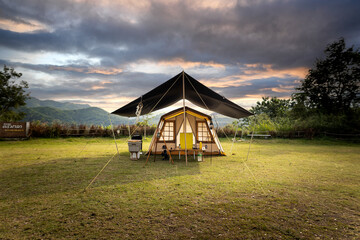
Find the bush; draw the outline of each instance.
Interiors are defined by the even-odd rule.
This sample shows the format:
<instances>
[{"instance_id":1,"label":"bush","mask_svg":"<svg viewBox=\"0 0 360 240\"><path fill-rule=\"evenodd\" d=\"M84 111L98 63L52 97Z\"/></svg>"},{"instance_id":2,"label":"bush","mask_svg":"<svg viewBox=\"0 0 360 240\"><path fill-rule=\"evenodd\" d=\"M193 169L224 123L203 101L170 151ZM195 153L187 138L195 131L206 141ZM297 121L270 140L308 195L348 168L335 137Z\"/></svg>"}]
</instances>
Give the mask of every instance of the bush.
<instances>
[{"instance_id":1,"label":"bush","mask_svg":"<svg viewBox=\"0 0 360 240\"><path fill-rule=\"evenodd\" d=\"M350 117L343 114L341 115L317 113L318 114L313 114L306 118L298 120L295 122L297 128L306 129L313 129L316 135L324 132L328 132L340 134L359 134L359 124L357 120L356 121Z\"/></svg>"},{"instance_id":2,"label":"bush","mask_svg":"<svg viewBox=\"0 0 360 240\"><path fill-rule=\"evenodd\" d=\"M126 125L119 125L111 127L111 125L107 126L95 125L90 126L82 124L64 124L58 121L55 121L50 124L46 122L35 121L31 123L30 133L32 137L43 137L47 138L66 137L74 137L78 136L93 137L113 137L113 129L116 136L129 136L129 127ZM137 127L136 125L130 125L130 132L133 134L139 134L143 135L144 131L144 126ZM157 126L147 126L147 135L153 135Z\"/></svg>"}]
</instances>

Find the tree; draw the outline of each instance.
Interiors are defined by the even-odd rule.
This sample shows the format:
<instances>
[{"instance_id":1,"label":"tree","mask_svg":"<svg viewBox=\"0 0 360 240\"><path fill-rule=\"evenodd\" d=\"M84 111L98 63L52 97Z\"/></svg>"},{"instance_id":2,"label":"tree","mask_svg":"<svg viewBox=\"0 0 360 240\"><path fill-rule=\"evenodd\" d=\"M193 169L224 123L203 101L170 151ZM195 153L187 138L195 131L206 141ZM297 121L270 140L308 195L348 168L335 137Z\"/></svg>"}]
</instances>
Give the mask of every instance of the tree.
<instances>
[{"instance_id":1,"label":"tree","mask_svg":"<svg viewBox=\"0 0 360 240\"><path fill-rule=\"evenodd\" d=\"M293 103L289 98L288 100L284 99L280 99L276 97L262 97L262 102L257 102L256 106L251 108L250 111L251 112L257 115L264 113L270 117L271 118L284 117L289 110L291 109Z\"/></svg>"},{"instance_id":2,"label":"tree","mask_svg":"<svg viewBox=\"0 0 360 240\"><path fill-rule=\"evenodd\" d=\"M346 49L345 40L343 38L327 46L324 52L325 54L325 59L317 59L314 68L310 69L305 79L301 81L300 87L296 88L298 92L293 95L297 103L296 109L309 109L328 114L343 114L348 112L353 108L359 106L360 74L360 52L352 47Z\"/></svg>"},{"instance_id":3,"label":"tree","mask_svg":"<svg viewBox=\"0 0 360 240\"><path fill-rule=\"evenodd\" d=\"M21 73L17 73L13 68L10 68L4 65L3 71L0 71L0 102L1 106L0 113L0 121L17 121L22 119L25 114L21 112L13 111L17 108L26 104L25 101L29 98L29 94L26 94L25 90L28 86L27 82L21 81L18 85L15 80L19 78L23 75Z\"/></svg>"},{"instance_id":4,"label":"tree","mask_svg":"<svg viewBox=\"0 0 360 240\"><path fill-rule=\"evenodd\" d=\"M137 124L138 126L142 126L144 130L144 139L146 139L146 130L148 125L149 127L149 122L151 121L152 117L150 117L147 115L145 116L143 116L143 121L139 121Z\"/></svg>"}]
</instances>

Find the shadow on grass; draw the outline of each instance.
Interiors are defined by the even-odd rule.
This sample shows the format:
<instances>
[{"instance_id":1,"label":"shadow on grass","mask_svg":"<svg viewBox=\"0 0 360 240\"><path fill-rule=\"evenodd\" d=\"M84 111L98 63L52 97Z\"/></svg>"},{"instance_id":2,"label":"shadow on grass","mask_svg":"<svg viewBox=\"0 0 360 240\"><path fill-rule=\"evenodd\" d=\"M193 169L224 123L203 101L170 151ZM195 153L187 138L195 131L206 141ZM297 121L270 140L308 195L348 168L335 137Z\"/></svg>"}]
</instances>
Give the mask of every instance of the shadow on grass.
<instances>
[{"instance_id":1,"label":"shadow on grass","mask_svg":"<svg viewBox=\"0 0 360 240\"><path fill-rule=\"evenodd\" d=\"M0 172L0 200L4 200L19 199L32 196L39 196L45 194L51 194L72 191L77 191L81 192L99 172L111 157L112 155L107 156L95 157L88 158L84 157L74 158L63 158L55 159L42 163L35 163L31 165L9 169ZM200 173L199 167L199 163L190 158L187 167L184 160L174 159L174 165L166 161L162 161L158 155L156 162L153 162L153 156L151 156L147 165L145 167L146 156L142 156L138 161L131 161L127 152L121 152L120 155L116 155L95 181L90 188L96 188L104 186L127 184L131 183L149 181L157 179L163 179L177 176L194 175Z\"/></svg>"}]
</instances>

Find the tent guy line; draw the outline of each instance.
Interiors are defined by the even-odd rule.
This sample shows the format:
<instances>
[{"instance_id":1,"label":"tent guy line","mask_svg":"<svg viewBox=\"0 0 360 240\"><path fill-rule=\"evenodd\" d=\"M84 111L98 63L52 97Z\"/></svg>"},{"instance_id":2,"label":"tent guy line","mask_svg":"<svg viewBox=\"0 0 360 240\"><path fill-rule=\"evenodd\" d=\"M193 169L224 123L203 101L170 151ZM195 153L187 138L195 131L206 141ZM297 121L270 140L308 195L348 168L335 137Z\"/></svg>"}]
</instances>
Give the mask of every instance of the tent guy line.
<instances>
[{"instance_id":1,"label":"tent guy line","mask_svg":"<svg viewBox=\"0 0 360 240\"><path fill-rule=\"evenodd\" d=\"M220 113L229 117L236 118L247 117L253 114L213 91L183 71L164 83L126 105L113 112L113 114L130 117L137 117L171 105L183 98L183 107L170 112L161 117L154 134L151 140L145 164L146 165L151 154L154 154L154 162L157 154L170 157L169 161L174 164L173 159L171 154L185 155L186 165L188 153L194 154L220 155L226 155L218 138L216 131L213 127L212 117L185 106L185 99L205 109ZM115 153L92 180L85 190L91 185L116 155ZM117 146L115 134L112 128L113 135L118 155L120 156ZM247 155L248 160L252 140L251 139ZM244 161L244 163L249 171L251 170ZM182 84L178 80L182 77ZM133 133L129 132L129 139ZM112 125L110 117L108 118L112 127ZM189 128L185 128L188 124ZM185 76L187 81L185 83Z\"/></svg>"}]
</instances>

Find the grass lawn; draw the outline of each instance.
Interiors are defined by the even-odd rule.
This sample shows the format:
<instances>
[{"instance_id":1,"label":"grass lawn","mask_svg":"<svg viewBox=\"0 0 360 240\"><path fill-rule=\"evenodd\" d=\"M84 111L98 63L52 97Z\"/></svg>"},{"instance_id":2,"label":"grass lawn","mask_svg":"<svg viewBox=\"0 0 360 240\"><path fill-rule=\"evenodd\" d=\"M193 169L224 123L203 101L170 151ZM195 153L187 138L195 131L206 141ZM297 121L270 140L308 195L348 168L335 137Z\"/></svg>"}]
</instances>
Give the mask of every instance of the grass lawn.
<instances>
[{"instance_id":1,"label":"grass lawn","mask_svg":"<svg viewBox=\"0 0 360 240\"><path fill-rule=\"evenodd\" d=\"M116 151L112 138L69 138L65 139L37 139L16 142L0 141L0 239L191 239L360 239L360 145L334 141L306 140L257 140L252 144L249 159L245 162L249 142L236 143L233 147L234 156L230 154L231 142L222 141L227 157L205 157L205 162L196 162L191 157L187 167L176 155L174 166L158 158L144 167L145 156L138 161L130 161L125 139L119 140L120 156L115 157L85 193L85 188ZM149 146L149 139L144 144L144 150Z\"/></svg>"}]
</instances>

